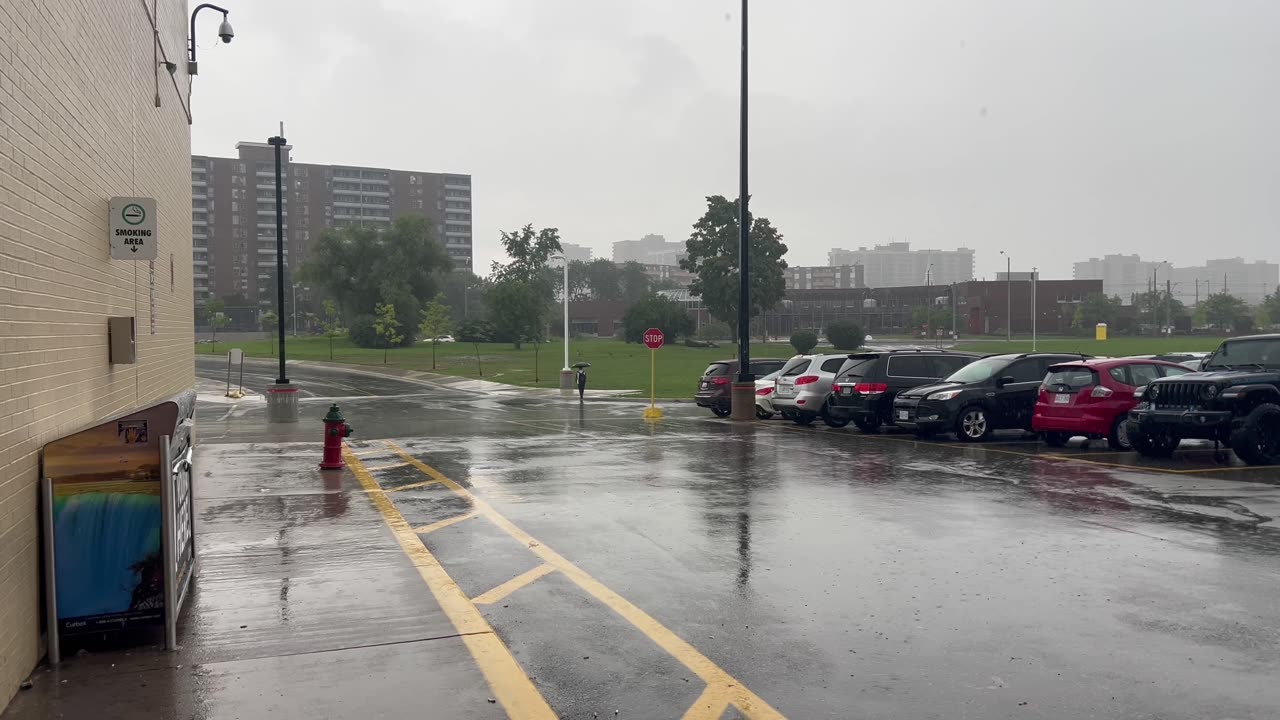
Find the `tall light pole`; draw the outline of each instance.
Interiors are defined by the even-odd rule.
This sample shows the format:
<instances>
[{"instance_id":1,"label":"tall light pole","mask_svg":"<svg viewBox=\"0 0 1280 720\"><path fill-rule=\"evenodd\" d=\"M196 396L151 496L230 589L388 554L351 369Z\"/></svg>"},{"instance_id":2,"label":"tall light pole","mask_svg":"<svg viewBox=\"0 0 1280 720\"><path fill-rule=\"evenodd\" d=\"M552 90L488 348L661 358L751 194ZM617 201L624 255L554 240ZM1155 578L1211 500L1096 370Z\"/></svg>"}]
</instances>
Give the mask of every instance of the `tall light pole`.
<instances>
[{"instance_id":1,"label":"tall light pole","mask_svg":"<svg viewBox=\"0 0 1280 720\"><path fill-rule=\"evenodd\" d=\"M1007 341L1011 342L1011 331L1012 323L1011 310L1012 304L1011 300L1012 296L1011 287L1011 256L1003 250L999 253L1005 256L1007 261L1006 278L1007 309L1006 314L1006 321Z\"/></svg>"},{"instance_id":2,"label":"tall light pole","mask_svg":"<svg viewBox=\"0 0 1280 720\"><path fill-rule=\"evenodd\" d=\"M268 139L268 144L274 147L276 218L277 320L280 352L277 384L285 385L289 383L286 372L286 340L284 304L284 261L282 152L287 140L283 137L283 123L281 123L281 134Z\"/></svg>"},{"instance_id":3,"label":"tall light pole","mask_svg":"<svg viewBox=\"0 0 1280 720\"><path fill-rule=\"evenodd\" d=\"M1153 264L1153 271L1150 300L1151 300L1152 323L1155 334L1159 336L1161 332L1158 314L1159 291L1158 282L1158 270L1160 266L1169 263L1166 259Z\"/></svg>"},{"instance_id":4,"label":"tall light pole","mask_svg":"<svg viewBox=\"0 0 1280 720\"><path fill-rule=\"evenodd\" d=\"M1037 293L1038 271L1037 267L1033 266L1032 270L1031 283L1032 293L1031 291L1032 329L1033 338L1032 343L1032 351L1035 352L1037 348Z\"/></svg>"},{"instance_id":5,"label":"tall light pole","mask_svg":"<svg viewBox=\"0 0 1280 720\"><path fill-rule=\"evenodd\" d=\"M741 0L740 104L739 213L739 269L740 275L738 307L738 350L739 370L736 382L731 391L732 419L747 421L755 419L754 375L750 366L750 295L748 155L748 0Z\"/></svg>"},{"instance_id":6,"label":"tall light pole","mask_svg":"<svg viewBox=\"0 0 1280 720\"><path fill-rule=\"evenodd\" d=\"M562 396L571 394L574 379L573 372L569 366L569 351L570 333L569 310L569 261L565 254L552 255L550 259L558 259L562 261L563 269L562 286L563 324L563 365L560 375L560 387Z\"/></svg>"}]
</instances>

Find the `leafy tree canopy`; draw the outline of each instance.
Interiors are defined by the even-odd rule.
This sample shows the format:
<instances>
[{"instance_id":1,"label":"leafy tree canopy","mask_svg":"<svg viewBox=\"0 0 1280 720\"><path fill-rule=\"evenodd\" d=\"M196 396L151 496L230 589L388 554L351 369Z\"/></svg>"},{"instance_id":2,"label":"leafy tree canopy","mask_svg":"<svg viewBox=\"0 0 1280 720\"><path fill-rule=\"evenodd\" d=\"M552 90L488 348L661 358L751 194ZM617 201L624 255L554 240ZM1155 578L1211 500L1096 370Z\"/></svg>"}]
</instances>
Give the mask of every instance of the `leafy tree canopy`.
<instances>
[{"instance_id":1,"label":"leafy tree canopy","mask_svg":"<svg viewBox=\"0 0 1280 720\"><path fill-rule=\"evenodd\" d=\"M701 295L704 304L716 318L736 325L739 296L739 203L717 195L707 197L707 211L695 224L686 245L687 256L679 262L681 267L697 275L690 288L692 292ZM766 218L748 215L751 274L751 314L756 315L773 308L781 299L785 290L783 270L788 266L782 258L787 250L780 233Z\"/></svg>"}]
</instances>

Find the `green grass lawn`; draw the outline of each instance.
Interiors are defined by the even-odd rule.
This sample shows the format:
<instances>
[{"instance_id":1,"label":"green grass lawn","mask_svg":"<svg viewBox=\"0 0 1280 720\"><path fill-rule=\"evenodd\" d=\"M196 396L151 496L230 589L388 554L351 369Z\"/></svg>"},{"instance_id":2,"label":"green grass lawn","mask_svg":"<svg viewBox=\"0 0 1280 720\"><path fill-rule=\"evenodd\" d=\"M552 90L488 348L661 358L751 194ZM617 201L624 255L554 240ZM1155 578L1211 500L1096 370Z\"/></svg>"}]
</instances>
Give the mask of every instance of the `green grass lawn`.
<instances>
[{"instance_id":1,"label":"green grass lawn","mask_svg":"<svg viewBox=\"0 0 1280 720\"><path fill-rule=\"evenodd\" d=\"M607 339L571 340L570 364L581 361L590 362L589 387L595 389L638 390L647 396L649 387L649 351L645 346ZM478 351L484 379L521 386L558 388L558 372L563 362L563 345L559 342L543 344L537 351L529 344L516 351L510 344L480 344ZM1119 356L1179 351L1214 350L1221 339L1208 337L1148 338L1125 337L1099 342L1085 338L1062 338L1040 339L1036 345L1039 351L1077 352L1098 356ZM671 344L657 351L657 396L663 398L689 398L694 392L697 379L710 361L735 357L735 346L726 342L719 348L690 348ZM454 376L477 377L477 346L461 343L438 345L435 372ZM409 348L391 349L387 354L387 366L432 372L432 346L424 342ZM383 350L356 348L344 337L333 341L332 362L360 365L383 365ZM330 361L329 341L324 338L306 337L288 339L289 359ZM1003 340L964 340L957 349L986 354L1031 351L1030 338L1007 342ZM786 343L752 344L752 357L791 357L795 351ZM262 340L236 343L249 357L265 358L274 357L272 341ZM214 354L214 346L204 343L197 345L197 353ZM225 353L232 345L221 342L215 347L218 354Z\"/></svg>"},{"instance_id":2,"label":"green grass lawn","mask_svg":"<svg viewBox=\"0 0 1280 720\"><path fill-rule=\"evenodd\" d=\"M570 364L582 361L591 363L588 388L599 389L649 391L650 367L649 350L643 346L614 340L570 340ZM480 344L478 348L484 379L521 386L558 388L558 373L563 363L563 345L558 341L542 345L535 353L535 346L526 345L517 351L509 344ZM681 345L668 345L657 351L657 396L663 398L689 398L695 393L697 380L710 361L735 357L736 349L731 343L725 343L719 348L688 348ZM436 345L437 361L434 373L477 378L477 347L470 344L453 343ZM410 348L391 349L387 354L388 366L432 372L432 349L429 343L420 343ZM383 365L383 350L356 348L344 337L333 341L332 362L360 365ZM292 360L330 360L329 343L325 338L304 337L287 339L287 357ZM787 344L754 344L752 348L752 357L791 357L795 351ZM236 342L248 357L264 358L273 357L271 341ZM203 354L216 353L212 344L202 343L197 346L197 352ZM219 341L216 354L224 353L233 346ZM535 359L537 363L537 377L535 381Z\"/></svg>"}]
</instances>

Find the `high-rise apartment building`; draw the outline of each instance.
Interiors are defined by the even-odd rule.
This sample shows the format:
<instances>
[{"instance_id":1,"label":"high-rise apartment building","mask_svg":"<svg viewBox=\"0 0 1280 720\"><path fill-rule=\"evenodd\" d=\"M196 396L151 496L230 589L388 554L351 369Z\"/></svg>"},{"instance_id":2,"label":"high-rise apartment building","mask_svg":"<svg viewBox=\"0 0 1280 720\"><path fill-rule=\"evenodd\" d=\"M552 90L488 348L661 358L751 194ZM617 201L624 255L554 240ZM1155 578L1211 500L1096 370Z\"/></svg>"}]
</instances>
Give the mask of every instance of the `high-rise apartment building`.
<instances>
[{"instance_id":1,"label":"high-rise apartment building","mask_svg":"<svg viewBox=\"0 0 1280 720\"><path fill-rule=\"evenodd\" d=\"M613 242L612 257L614 263L619 264L632 261L647 265L661 265L676 266L686 253L685 242L681 241L670 242L662 235L649 234L640 239Z\"/></svg>"},{"instance_id":2,"label":"high-rise apartment building","mask_svg":"<svg viewBox=\"0 0 1280 720\"><path fill-rule=\"evenodd\" d=\"M860 266L825 267L821 266L797 266L785 268L784 273L785 288L789 290L812 289L848 289L865 287L864 280L864 268Z\"/></svg>"},{"instance_id":3,"label":"high-rise apartment building","mask_svg":"<svg viewBox=\"0 0 1280 720\"><path fill-rule=\"evenodd\" d=\"M974 280L974 251L966 248L951 250L926 249L912 250L909 242L894 242L869 248L863 247L854 250L834 248L828 254L829 266L834 267L861 265L864 269L864 281L866 286L871 288L933 285L946 285Z\"/></svg>"},{"instance_id":4,"label":"high-rise apartment building","mask_svg":"<svg viewBox=\"0 0 1280 720\"><path fill-rule=\"evenodd\" d=\"M456 269L470 271L473 260L471 176L344 165L324 165L293 162L290 146L284 146L282 159L285 272L296 270L325 229L353 225L387 227L398 217L419 214L434 224L437 239L454 260ZM191 162L193 262L194 295L197 306L214 297L240 295L253 302L268 302L274 298L276 258L276 217L274 148L266 143L239 142L235 159L193 155Z\"/></svg>"},{"instance_id":5,"label":"high-rise apartment building","mask_svg":"<svg viewBox=\"0 0 1280 720\"><path fill-rule=\"evenodd\" d=\"M587 247L562 241L561 246L563 252L568 261L592 262L593 258L593 250Z\"/></svg>"},{"instance_id":6,"label":"high-rise apartment building","mask_svg":"<svg viewBox=\"0 0 1280 720\"><path fill-rule=\"evenodd\" d=\"M1139 255L1107 255L1074 264L1074 279L1098 279L1103 281L1103 292L1110 296L1119 296L1127 305L1134 296L1150 291L1154 283L1161 292L1171 291L1173 296L1185 304L1191 305L1213 293L1225 291L1251 304L1259 303L1280 284L1280 264L1263 261L1246 262L1243 258L1212 259L1199 266L1176 267L1166 262L1143 261Z\"/></svg>"}]
</instances>

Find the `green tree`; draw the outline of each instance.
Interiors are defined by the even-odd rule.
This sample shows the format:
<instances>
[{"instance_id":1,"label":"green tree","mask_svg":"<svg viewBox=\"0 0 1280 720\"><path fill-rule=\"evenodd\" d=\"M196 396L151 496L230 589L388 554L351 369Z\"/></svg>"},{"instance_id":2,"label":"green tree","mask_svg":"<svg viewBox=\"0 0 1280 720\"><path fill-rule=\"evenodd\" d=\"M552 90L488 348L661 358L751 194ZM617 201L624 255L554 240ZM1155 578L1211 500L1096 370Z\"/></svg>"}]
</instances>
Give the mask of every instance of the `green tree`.
<instances>
[{"instance_id":1,"label":"green tree","mask_svg":"<svg viewBox=\"0 0 1280 720\"><path fill-rule=\"evenodd\" d=\"M653 326L663 331L666 343L675 343L679 337L690 334L694 328L693 320L679 303L658 295L648 295L629 307L623 317L623 337L626 342L640 343L645 330Z\"/></svg>"},{"instance_id":2,"label":"green tree","mask_svg":"<svg viewBox=\"0 0 1280 720\"><path fill-rule=\"evenodd\" d=\"M1280 288L1271 294L1267 296L1259 306L1257 315L1258 325L1260 329L1268 329L1272 325L1280 322Z\"/></svg>"},{"instance_id":3,"label":"green tree","mask_svg":"<svg viewBox=\"0 0 1280 720\"><path fill-rule=\"evenodd\" d=\"M431 222L420 216L403 216L386 229L354 226L324 231L312 250L310 259L303 267L300 277L313 285L322 288L334 299L349 318L379 304L395 304L398 317L414 318L418 316L422 299L433 297L440 288L444 274L453 270L454 262L433 236Z\"/></svg>"},{"instance_id":4,"label":"green tree","mask_svg":"<svg viewBox=\"0 0 1280 720\"><path fill-rule=\"evenodd\" d=\"M704 304L716 318L736 327L739 295L739 203L717 195L707 197L707 212L693 225L693 231L686 244L687 256L679 262L681 267L697 275L689 289L700 296ZM765 217L748 216L748 239L751 255L751 316L773 308L781 299L785 290L783 270L788 266L782 258L787 249L780 234Z\"/></svg>"},{"instance_id":5,"label":"green tree","mask_svg":"<svg viewBox=\"0 0 1280 720\"><path fill-rule=\"evenodd\" d=\"M797 353L802 355L810 353L816 346L818 342L817 334L812 330L804 329L794 331L790 338L790 343Z\"/></svg>"},{"instance_id":6,"label":"green tree","mask_svg":"<svg viewBox=\"0 0 1280 720\"><path fill-rule=\"evenodd\" d=\"M1134 304L1138 309L1141 322L1158 327L1162 327L1173 324L1173 320L1186 314L1186 309L1184 304L1165 290L1141 292L1134 297Z\"/></svg>"},{"instance_id":7,"label":"green tree","mask_svg":"<svg viewBox=\"0 0 1280 720\"><path fill-rule=\"evenodd\" d=\"M1248 306L1244 301L1228 293L1222 292L1209 296L1204 302L1206 319L1208 324L1222 330L1228 330L1235 324L1238 318L1248 315Z\"/></svg>"},{"instance_id":8,"label":"green tree","mask_svg":"<svg viewBox=\"0 0 1280 720\"><path fill-rule=\"evenodd\" d=\"M264 332L268 333L271 347L270 353L274 357L276 350L276 338L278 334L279 324L279 316L273 310L267 310L259 315L260 330Z\"/></svg>"},{"instance_id":9,"label":"green tree","mask_svg":"<svg viewBox=\"0 0 1280 720\"><path fill-rule=\"evenodd\" d=\"M387 352L391 346L400 344L405 338L400 332L401 323L396 319L396 308L394 304L388 303L378 303L375 307L375 317L374 328L377 335L382 342L384 353L384 365L388 360Z\"/></svg>"},{"instance_id":10,"label":"green tree","mask_svg":"<svg viewBox=\"0 0 1280 720\"><path fill-rule=\"evenodd\" d=\"M862 344L865 339L865 334L861 326L854 322L846 320L837 320L828 323L826 330L827 337L834 347L839 350L852 351L857 350Z\"/></svg>"},{"instance_id":11,"label":"green tree","mask_svg":"<svg viewBox=\"0 0 1280 720\"><path fill-rule=\"evenodd\" d=\"M217 333L218 329L225 326L229 321L224 312L225 304L223 300L219 299L213 299L208 301L204 307L204 312L212 331L212 351L216 353L216 347Z\"/></svg>"},{"instance_id":12,"label":"green tree","mask_svg":"<svg viewBox=\"0 0 1280 720\"><path fill-rule=\"evenodd\" d=\"M517 350L526 339L539 333L549 313L549 289L544 293L536 283L512 278L496 282L489 291L487 299L490 319L494 327L495 340L499 342L511 342Z\"/></svg>"},{"instance_id":13,"label":"green tree","mask_svg":"<svg viewBox=\"0 0 1280 720\"><path fill-rule=\"evenodd\" d=\"M419 330L422 337L430 339L432 350L432 369L436 370L436 347L438 343L438 338L451 332L451 310L445 301L445 297L442 293L437 295L423 310Z\"/></svg>"},{"instance_id":14,"label":"green tree","mask_svg":"<svg viewBox=\"0 0 1280 720\"><path fill-rule=\"evenodd\" d=\"M652 292L652 281L645 272L644 264L633 261L627 261L618 269L620 300L629 303L635 303Z\"/></svg>"},{"instance_id":15,"label":"green tree","mask_svg":"<svg viewBox=\"0 0 1280 720\"><path fill-rule=\"evenodd\" d=\"M322 303L324 318L322 325L324 336L328 339L329 351L329 361L333 360L333 339L341 334L341 326L337 308L335 301L327 298Z\"/></svg>"},{"instance_id":16,"label":"green tree","mask_svg":"<svg viewBox=\"0 0 1280 720\"><path fill-rule=\"evenodd\" d=\"M1122 300L1118 297L1109 297L1102 293L1092 293L1077 307L1072 323L1073 327L1080 330L1087 331L1094 327L1099 323L1113 324L1122 310Z\"/></svg>"},{"instance_id":17,"label":"green tree","mask_svg":"<svg viewBox=\"0 0 1280 720\"><path fill-rule=\"evenodd\" d=\"M582 271L586 287L592 298L600 300L619 300L622 295L622 286L621 273L619 267L608 259L600 258L584 264ZM572 281L573 267L571 267L571 285Z\"/></svg>"},{"instance_id":18,"label":"green tree","mask_svg":"<svg viewBox=\"0 0 1280 720\"><path fill-rule=\"evenodd\" d=\"M554 228L545 228L535 233L530 223L519 230L510 233L503 231L500 240L507 255L510 259L506 265L495 262L492 265L492 279L496 282L515 280L531 283L543 282L545 277L542 271L547 267L551 255L562 252L558 229ZM549 284L547 290L550 295Z\"/></svg>"}]
</instances>

